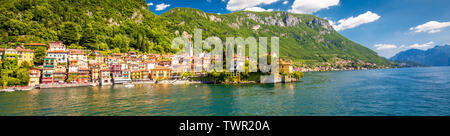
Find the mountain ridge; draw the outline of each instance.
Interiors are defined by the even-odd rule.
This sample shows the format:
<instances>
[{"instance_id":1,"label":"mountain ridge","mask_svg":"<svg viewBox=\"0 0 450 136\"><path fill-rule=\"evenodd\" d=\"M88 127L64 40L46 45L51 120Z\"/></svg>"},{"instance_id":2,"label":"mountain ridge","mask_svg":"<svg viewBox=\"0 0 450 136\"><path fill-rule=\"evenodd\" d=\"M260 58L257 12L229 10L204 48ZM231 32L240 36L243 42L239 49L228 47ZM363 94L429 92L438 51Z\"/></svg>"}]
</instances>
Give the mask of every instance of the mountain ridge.
<instances>
[{"instance_id":1,"label":"mountain ridge","mask_svg":"<svg viewBox=\"0 0 450 136\"><path fill-rule=\"evenodd\" d=\"M402 62L412 62L420 64L427 66L450 66L450 45L445 45L439 46L439 45L427 50L411 49L397 53L397 54L390 58L391 61Z\"/></svg>"},{"instance_id":2,"label":"mountain ridge","mask_svg":"<svg viewBox=\"0 0 450 136\"><path fill-rule=\"evenodd\" d=\"M203 29L203 33L204 37L213 36L217 36L223 40L227 37L247 37L251 36L258 37L267 37L276 36L280 37L280 56L293 60L298 63L311 65L322 64L329 62L337 61L341 59L377 63L383 65L390 65L387 59L381 57L375 52L344 37L334 30L327 20L318 17L313 15L305 14L295 14L283 11L262 12L244 11L233 12L228 14L207 13L197 9L189 8L174 8L161 14L160 17L170 23L169 26L170 31L177 35L184 33L192 33L194 29L199 28Z\"/></svg>"},{"instance_id":3,"label":"mountain ridge","mask_svg":"<svg viewBox=\"0 0 450 136\"><path fill-rule=\"evenodd\" d=\"M375 52L342 36L332 28L328 21L313 15L301 14L295 14L283 11L263 12L241 11L224 14L207 13L197 9L189 8L174 8L158 16L148 9L144 0L93 0L75 1L41 0L36 1L26 0L0 1L0 44L0 48L8 48L15 45L10 43L16 43L62 41L71 48L79 48L100 50L107 53L118 52L126 52L133 50L143 53L172 53L176 51L170 48L171 39L184 33L192 33L195 28L203 29L203 37L217 36L224 41L225 37L267 37L276 36L280 37L280 48L281 56L294 62L297 66L306 67L321 66L341 60L349 60L374 63L381 65L391 65L389 61L381 57Z\"/></svg>"}]
</instances>

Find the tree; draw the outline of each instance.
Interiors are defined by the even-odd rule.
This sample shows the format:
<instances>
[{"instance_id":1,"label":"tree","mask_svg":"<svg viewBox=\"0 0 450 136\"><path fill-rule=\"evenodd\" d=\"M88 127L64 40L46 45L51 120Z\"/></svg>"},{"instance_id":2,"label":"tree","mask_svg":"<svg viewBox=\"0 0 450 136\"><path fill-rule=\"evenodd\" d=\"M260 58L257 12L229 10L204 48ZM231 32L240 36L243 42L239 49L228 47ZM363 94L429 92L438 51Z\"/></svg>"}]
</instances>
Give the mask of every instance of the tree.
<instances>
[{"instance_id":1,"label":"tree","mask_svg":"<svg viewBox=\"0 0 450 136\"><path fill-rule=\"evenodd\" d=\"M42 65L44 61L44 57L45 59L47 49L44 47L41 47L37 48L33 51L35 51L34 54L34 58L33 60L35 65Z\"/></svg>"},{"instance_id":2,"label":"tree","mask_svg":"<svg viewBox=\"0 0 450 136\"><path fill-rule=\"evenodd\" d=\"M78 44L79 41L81 37L81 31L80 33L81 28L79 25L73 22L64 22L60 27L59 33L59 37L61 41L68 45L73 44Z\"/></svg>"},{"instance_id":3,"label":"tree","mask_svg":"<svg viewBox=\"0 0 450 136\"><path fill-rule=\"evenodd\" d=\"M295 71L297 72L293 72L292 75L298 80L300 80L303 76L304 78L304 73L303 72Z\"/></svg>"},{"instance_id":4,"label":"tree","mask_svg":"<svg viewBox=\"0 0 450 136\"><path fill-rule=\"evenodd\" d=\"M87 24L83 29L82 38L81 36L80 45L81 45L85 47L90 47L94 46L95 47L94 45L96 45L97 39L94 29L93 29L91 24Z\"/></svg>"}]
</instances>

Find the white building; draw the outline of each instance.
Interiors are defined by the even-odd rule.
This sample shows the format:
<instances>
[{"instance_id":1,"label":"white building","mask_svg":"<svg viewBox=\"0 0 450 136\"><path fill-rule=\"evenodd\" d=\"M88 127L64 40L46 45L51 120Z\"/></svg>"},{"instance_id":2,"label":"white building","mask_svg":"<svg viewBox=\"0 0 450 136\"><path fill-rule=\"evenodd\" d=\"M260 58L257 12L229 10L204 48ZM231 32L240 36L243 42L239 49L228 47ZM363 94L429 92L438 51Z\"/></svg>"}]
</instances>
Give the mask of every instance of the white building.
<instances>
[{"instance_id":1,"label":"white building","mask_svg":"<svg viewBox=\"0 0 450 136\"><path fill-rule=\"evenodd\" d=\"M49 49L47 51L47 57L54 58L56 58L57 62L60 63L67 63L68 57L68 51L66 49L65 45L61 42L49 42Z\"/></svg>"}]
</instances>

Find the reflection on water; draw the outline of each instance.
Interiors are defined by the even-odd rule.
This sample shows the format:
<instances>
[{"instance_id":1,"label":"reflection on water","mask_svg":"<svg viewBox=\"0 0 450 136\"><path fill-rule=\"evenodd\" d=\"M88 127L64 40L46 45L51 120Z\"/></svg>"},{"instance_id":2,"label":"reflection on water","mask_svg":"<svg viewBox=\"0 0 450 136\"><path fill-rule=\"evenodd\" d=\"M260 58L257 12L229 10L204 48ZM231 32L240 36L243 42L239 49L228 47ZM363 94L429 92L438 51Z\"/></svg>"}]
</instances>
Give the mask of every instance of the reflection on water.
<instances>
[{"instance_id":1,"label":"reflection on water","mask_svg":"<svg viewBox=\"0 0 450 136\"><path fill-rule=\"evenodd\" d=\"M58 89L48 89L19 92L0 93L0 115L69 115L73 116L86 115L106 116L115 115L150 115L154 116L179 115L207 116L216 115L282 115L286 116L295 115L450 115L450 97L449 93L450 87L450 67L437 67L435 68L421 68L357 71L333 72L307 73L302 82L282 84L221 85L159 85L147 84L137 85L133 88L126 88L122 85L97 87L89 87Z\"/></svg>"}]
</instances>

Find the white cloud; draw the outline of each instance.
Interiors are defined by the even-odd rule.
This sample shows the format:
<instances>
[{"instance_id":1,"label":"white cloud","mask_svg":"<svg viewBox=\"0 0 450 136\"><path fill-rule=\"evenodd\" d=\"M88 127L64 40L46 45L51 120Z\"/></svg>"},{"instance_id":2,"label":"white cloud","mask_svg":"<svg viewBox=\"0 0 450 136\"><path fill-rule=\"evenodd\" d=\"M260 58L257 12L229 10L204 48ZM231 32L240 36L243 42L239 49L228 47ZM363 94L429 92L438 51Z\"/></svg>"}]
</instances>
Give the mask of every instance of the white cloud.
<instances>
[{"instance_id":1,"label":"white cloud","mask_svg":"<svg viewBox=\"0 0 450 136\"><path fill-rule=\"evenodd\" d=\"M285 2L281 3L285 5L289 3L289 1L284 1Z\"/></svg>"},{"instance_id":2,"label":"white cloud","mask_svg":"<svg viewBox=\"0 0 450 136\"><path fill-rule=\"evenodd\" d=\"M170 4L161 3L161 4L156 5L156 9L154 10L159 11L166 9L168 7L170 7Z\"/></svg>"},{"instance_id":3,"label":"white cloud","mask_svg":"<svg viewBox=\"0 0 450 136\"><path fill-rule=\"evenodd\" d=\"M327 9L332 6L335 6L339 4L339 0L295 0L290 10L289 11L293 13L309 14L314 13L318 11L323 9Z\"/></svg>"},{"instance_id":4,"label":"white cloud","mask_svg":"<svg viewBox=\"0 0 450 136\"><path fill-rule=\"evenodd\" d=\"M409 48L411 48L425 50L432 48L436 45L433 44L436 44L432 41L424 44L419 44L417 43L409 46Z\"/></svg>"},{"instance_id":5,"label":"white cloud","mask_svg":"<svg viewBox=\"0 0 450 136\"><path fill-rule=\"evenodd\" d=\"M258 7L253 7L244 9L246 11L251 11L260 12L269 11L273 11L273 9L266 9L268 10Z\"/></svg>"},{"instance_id":6,"label":"white cloud","mask_svg":"<svg viewBox=\"0 0 450 136\"><path fill-rule=\"evenodd\" d=\"M148 5L146 6L150 6L155 5L151 2L146 4Z\"/></svg>"},{"instance_id":7,"label":"white cloud","mask_svg":"<svg viewBox=\"0 0 450 136\"><path fill-rule=\"evenodd\" d=\"M385 57L389 58L402 51L408 50L411 49L415 49L426 50L435 47L435 43L433 41L429 41L431 42L421 44L417 43L410 45L400 45L400 46L392 44L375 44L374 46L375 50L377 50L380 55Z\"/></svg>"},{"instance_id":8,"label":"white cloud","mask_svg":"<svg viewBox=\"0 0 450 136\"><path fill-rule=\"evenodd\" d=\"M358 17L352 17L354 16L344 19L342 19L336 22L329 20L330 23L336 31L340 31L348 29L354 28L363 24L371 23L372 22L377 21L380 17L379 15L370 11L369 11L365 13L357 16Z\"/></svg>"},{"instance_id":9,"label":"white cloud","mask_svg":"<svg viewBox=\"0 0 450 136\"><path fill-rule=\"evenodd\" d=\"M450 22L442 22L434 21L430 21L426 23L415 27L410 28L411 31L419 32L436 33L442 31L442 29L443 29L450 26Z\"/></svg>"},{"instance_id":10,"label":"white cloud","mask_svg":"<svg viewBox=\"0 0 450 136\"><path fill-rule=\"evenodd\" d=\"M393 49L397 48L397 46L392 44L377 44L373 46L377 49L375 50L382 50Z\"/></svg>"},{"instance_id":11,"label":"white cloud","mask_svg":"<svg viewBox=\"0 0 450 136\"><path fill-rule=\"evenodd\" d=\"M230 11L236 11L254 7L265 4L265 5L274 3L275 2L280 1L278 0L229 0L227 4L227 5L226 9Z\"/></svg>"}]
</instances>

